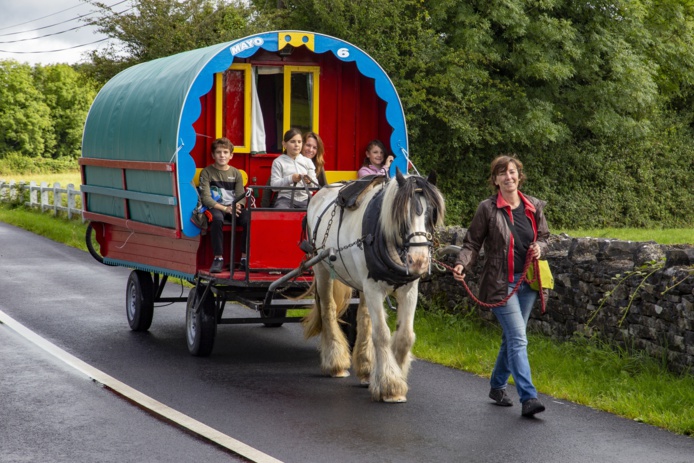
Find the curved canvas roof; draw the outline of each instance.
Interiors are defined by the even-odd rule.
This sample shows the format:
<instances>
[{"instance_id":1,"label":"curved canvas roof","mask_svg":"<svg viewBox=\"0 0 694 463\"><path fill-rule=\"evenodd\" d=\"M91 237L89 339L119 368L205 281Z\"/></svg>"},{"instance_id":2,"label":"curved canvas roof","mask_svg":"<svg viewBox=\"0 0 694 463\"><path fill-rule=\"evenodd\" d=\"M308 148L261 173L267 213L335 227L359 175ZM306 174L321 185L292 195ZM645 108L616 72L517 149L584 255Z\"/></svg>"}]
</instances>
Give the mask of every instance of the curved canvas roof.
<instances>
[{"instance_id":1,"label":"curved canvas roof","mask_svg":"<svg viewBox=\"0 0 694 463\"><path fill-rule=\"evenodd\" d=\"M190 154L196 139L193 125L201 114L200 98L212 89L215 74L227 70L235 58L249 58L261 49L274 52L288 44L295 46L305 45L316 53L332 53L341 61L354 62L362 75L374 79L376 95L386 103L386 120L393 130L390 140L390 147L393 152L408 151L408 145L405 119L399 97L391 81L380 65L358 47L336 38L316 33L297 31L273 31L250 36L230 42L190 51L140 64L126 70L111 79L98 94L87 117L83 138L82 157L115 160L162 162L175 162L177 166L179 203L182 230L185 236L196 236L201 231L187 219L197 202L197 195L192 182L195 171L195 164ZM392 168L398 167L403 172L407 171L406 156L397 156Z\"/></svg>"}]
</instances>

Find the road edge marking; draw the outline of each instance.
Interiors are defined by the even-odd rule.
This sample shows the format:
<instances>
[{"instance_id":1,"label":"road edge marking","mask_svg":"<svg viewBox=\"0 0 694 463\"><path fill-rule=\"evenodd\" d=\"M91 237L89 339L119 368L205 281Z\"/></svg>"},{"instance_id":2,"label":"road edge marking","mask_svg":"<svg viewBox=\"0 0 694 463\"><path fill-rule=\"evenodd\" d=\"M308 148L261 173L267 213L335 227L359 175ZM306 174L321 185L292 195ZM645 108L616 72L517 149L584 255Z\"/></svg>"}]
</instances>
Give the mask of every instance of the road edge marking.
<instances>
[{"instance_id":1,"label":"road edge marking","mask_svg":"<svg viewBox=\"0 0 694 463\"><path fill-rule=\"evenodd\" d=\"M255 463L281 463L283 462L254 448L182 413L156 400L86 363L37 334L0 310L0 322L45 351L82 373L94 381L103 385L117 394L148 411L230 451Z\"/></svg>"}]
</instances>

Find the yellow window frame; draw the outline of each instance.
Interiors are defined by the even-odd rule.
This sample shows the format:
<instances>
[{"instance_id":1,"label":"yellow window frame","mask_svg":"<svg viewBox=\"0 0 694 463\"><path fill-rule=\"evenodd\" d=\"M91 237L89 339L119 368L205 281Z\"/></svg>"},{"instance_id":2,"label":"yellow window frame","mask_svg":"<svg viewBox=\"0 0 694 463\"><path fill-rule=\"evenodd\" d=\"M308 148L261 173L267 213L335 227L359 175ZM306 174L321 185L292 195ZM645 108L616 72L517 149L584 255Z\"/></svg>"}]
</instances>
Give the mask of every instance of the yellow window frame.
<instances>
[{"instance_id":1,"label":"yellow window frame","mask_svg":"<svg viewBox=\"0 0 694 463\"><path fill-rule=\"evenodd\" d=\"M290 129L291 113L291 74L294 72L311 73L313 82L312 103L312 131L319 133L319 88L320 66L284 66L284 98L283 129L284 134Z\"/></svg>"},{"instance_id":2,"label":"yellow window frame","mask_svg":"<svg viewBox=\"0 0 694 463\"><path fill-rule=\"evenodd\" d=\"M251 149L251 119L252 93L251 95L252 75L251 64L245 63L239 63L230 65L229 70L243 71L244 75L244 126L243 145L234 147L234 153L250 153ZM215 125L215 137L219 138L223 136L223 114L224 96L223 73L215 73L216 98Z\"/></svg>"}]
</instances>

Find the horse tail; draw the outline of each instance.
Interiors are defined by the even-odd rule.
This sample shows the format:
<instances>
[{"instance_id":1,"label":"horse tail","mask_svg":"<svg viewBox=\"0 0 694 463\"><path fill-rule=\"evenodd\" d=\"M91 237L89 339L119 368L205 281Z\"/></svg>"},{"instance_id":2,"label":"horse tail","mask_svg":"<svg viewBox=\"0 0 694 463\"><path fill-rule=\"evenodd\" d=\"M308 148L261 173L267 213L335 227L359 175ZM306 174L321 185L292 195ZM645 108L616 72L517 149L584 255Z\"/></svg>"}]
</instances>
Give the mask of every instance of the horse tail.
<instances>
[{"instance_id":1,"label":"horse tail","mask_svg":"<svg viewBox=\"0 0 694 463\"><path fill-rule=\"evenodd\" d=\"M333 298L336 304L336 314L339 321L342 316L346 311L348 309L350 300L352 296L352 288L346 285L339 281L334 280L333 285Z\"/></svg>"},{"instance_id":2,"label":"horse tail","mask_svg":"<svg viewBox=\"0 0 694 463\"><path fill-rule=\"evenodd\" d=\"M302 323L304 330L304 337L307 339L320 334L323 326L321 314L321 306L319 294L315 289L315 281L304 295L308 295L312 290L314 293L314 303L309 313L303 318ZM352 288L334 279L333 284L332 296L336 306L336 315L338 319L343 315L349 306L349 302L352 295Z\"/></svg>"},{"instance_id":3,"label":"horse tail","mask_svg":"<svg viewBox=\"0 0 694 463\"><path fill-rule=\"evenodd\" d=\"M320 304L318 292L314 290L316 286L314 281L308 291L303 295L305 296L313 292L314 294L314 303L311 308L309 313L302 319L302 323L304 330L304 337L308 339L319 334L322 329L322 321L320 313Z\"/></svg>"}]
</instances>

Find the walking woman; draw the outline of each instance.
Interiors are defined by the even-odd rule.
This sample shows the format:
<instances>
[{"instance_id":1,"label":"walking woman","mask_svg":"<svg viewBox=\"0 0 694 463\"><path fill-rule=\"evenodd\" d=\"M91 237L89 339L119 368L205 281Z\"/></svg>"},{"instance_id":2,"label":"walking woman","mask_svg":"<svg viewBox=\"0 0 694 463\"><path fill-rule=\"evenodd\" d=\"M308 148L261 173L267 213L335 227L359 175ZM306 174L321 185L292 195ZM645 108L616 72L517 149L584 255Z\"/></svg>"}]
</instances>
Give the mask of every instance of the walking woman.
<instances>
[{"instance_id":1,"label":"walking woman","mask_svg":"<svg viewBox=\"0 0 694 463\"><path fill-rule=\"evenodd\" d=\"M543 209L545 202L521 193L519 189L525 180L522 162L513 156L503 155L494 159L491 164L490 182L496 193L480 203L464 239L463 245L454 268L454 279L461 281L474 264L483 246L486 259L480 279L480 300L493 304L500 302L511 292L521 278L528 251L537 259L546 251L549 232ZM537 397L537 392L532 382L528 358L526 329L531 310L538 296L537 292L524 282L517 293L512 296L505 305L492 309L503 330L501 345L491 377L489 397L501 406L512 406L513 402L506 392L509 376L513 375L522 406L522 415L528 417L544 411L545 407Z\"/></svg>"}]
</instances>

